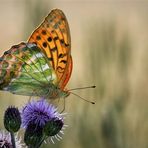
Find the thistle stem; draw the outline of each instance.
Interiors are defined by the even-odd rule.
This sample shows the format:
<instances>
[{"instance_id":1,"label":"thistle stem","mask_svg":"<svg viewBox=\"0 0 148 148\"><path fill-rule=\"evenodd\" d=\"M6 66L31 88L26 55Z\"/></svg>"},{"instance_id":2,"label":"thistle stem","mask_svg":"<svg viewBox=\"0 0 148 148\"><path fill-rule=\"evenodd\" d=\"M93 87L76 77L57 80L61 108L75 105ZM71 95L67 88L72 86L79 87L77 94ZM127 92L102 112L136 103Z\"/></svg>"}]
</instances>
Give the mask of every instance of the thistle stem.
<instances>
[{"instance_id":1,"label":"thistle stem","mask_svg":"<svg viewBox=\"0 0 148 148\"><path fill-rule=\"evenodd\" d=\"M42 138L42 139L38 144L36 148L39 148L42 144L46 138L45 134Z\"/></svg>"},{"instance_id":2,"label":"thistle stem","mask_svg":"<svg viewBox=\"0 0 148 148\"><path fill-rule=\"evenodd\" d=\"M14 133L12 132L10 132L11 136L11 141L13 148L16 148L15 140Z\"/></svg>"}]
</instances>

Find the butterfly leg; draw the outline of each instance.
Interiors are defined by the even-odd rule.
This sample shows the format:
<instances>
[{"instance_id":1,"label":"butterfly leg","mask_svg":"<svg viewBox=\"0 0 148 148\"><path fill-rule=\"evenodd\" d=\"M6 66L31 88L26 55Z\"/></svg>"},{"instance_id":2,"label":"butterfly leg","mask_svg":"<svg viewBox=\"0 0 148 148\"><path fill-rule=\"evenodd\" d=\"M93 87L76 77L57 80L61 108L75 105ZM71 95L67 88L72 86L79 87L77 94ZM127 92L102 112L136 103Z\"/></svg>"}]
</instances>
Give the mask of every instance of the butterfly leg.
<instances>
[{"instance_id":1,"label":"butterfly leg","mask_svg":"<svg viewBox=\"0 0 148 148\"><path fill-rule=\"evenodd\" d=\"M65 102L65 98L63 98L64 100L63 108L61 112L59 113L63 113L65 109L65 105L66 107Z\"/></svg>"},{"instance_id":2,"label":"butterfly leg","mask_svg":"<svg viewBox=\"0 0 148 148\"><path fill-rule=\"evenodd\" d=\"M34 95L32 94L37 94L38 97L37 91L36 93L36 90L33 90L32 93L31 97L30 95L29 97L28 104L30 102L33 96Z\"/></svg>"},{"instance_id":3,"label":"butterfly leg","mask_svg":"<svg viewBox=\"0 0 148 148\"><path fill-rule=\"evenodd\" d=\"M57 102L58 100L58 105L60 101L60 98L58 98Z\"/></svg>"},{"instance_id":4,"label":"butterfly leg","mask_svg":"<svg viewBox=\"0 0 148 148\"><path fill-rule=\"evenodd\" d=\"M29 97L28 101L29 103L32 98L32 96L29 96Z\"/></svg>"},{"instance_id":5,"label":"butterfly leg","mask_svg":"<svg viewBox=\"0 0 148 148\"><path fill-rule=\"evenodd\" d=\"M29 96L28 103L31 101L32 97L33 96Z\"/></svg>"}]
</instances>

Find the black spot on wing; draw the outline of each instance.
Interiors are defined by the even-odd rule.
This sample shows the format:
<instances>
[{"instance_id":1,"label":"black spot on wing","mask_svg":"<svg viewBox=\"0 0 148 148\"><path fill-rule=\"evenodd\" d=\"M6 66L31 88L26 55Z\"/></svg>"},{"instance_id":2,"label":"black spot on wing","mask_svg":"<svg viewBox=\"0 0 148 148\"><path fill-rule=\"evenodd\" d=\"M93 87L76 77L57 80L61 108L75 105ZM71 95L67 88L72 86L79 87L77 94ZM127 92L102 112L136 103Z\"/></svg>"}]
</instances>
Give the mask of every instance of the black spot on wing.
<instances>
[{"instance_id":1,"label":"black spot on wing","mask_svg":"<svg viewBox=\"0 0 148 148\"><path fill-rule=\"evenodd\" d=\"M47 43L46 42L42 42L44 43L42 44L45 49L47 47Z\"/></svg>"},{"instance_id":2,"label":"black spot on wing","mask_svg":"<svg viewBox=\"0 0 148 148\"><path fill-rule=\"evenodd\" d=\"M4 55L9 54L12 52L9 50L7 51L6 52L5 50Z\"/></svg>"},{"instance_id":3,"label":"black spot on wing","mask_svg":"<svg viewBox=\"0 0 148 148\"><path fill-rule=\"evenodd\" d=\"M54 39L54 41L58 40L59 38L56 36Z\"/></svg>"},{"instance_id":4,"label":"black spot on wing","mask_svg":"<svg viewBox=\"0 0 148 148\"><path fill-rule=\"evenodd\" d=\"M47 40L49 41L47 42L49 42L53 41L52 40L51 36L50 38L49 36Z\"/></svg>"},{"instance_id":5,"label":"black spot on wing","mask_svg":"<svg viewBox=\"0 0 148 148\"><path fill-rule=\"evenodd\" d=\"M70 47L68 46L70 45L65 43L65 46L68 47Z\"/></svg>"},{"instance_id":6,"label":"black spot on wing","mask_svg":"<svg viewBox=\"0 0 148 148\"><path fill-rule=\"evenodd\" d=\"M60 63L62 63L66 64L68 62L65 60L61 60Z\"/></svg>"},{"instance_id":7,"label":"black spot on wing","mask_svg":"<svg viewBox=\"0 0 148 148\"><path fill-rule=\"evenodd\" d=\"M63 44L64 44L64 40L62 39L59 41Z\"/></svg>"},{"instance_id":8,"label":"black spot on wing","mask_svg":"<svg viewBox=\"0 0 148 148\"><path fill-rule=\"evenodd\" d=\"M42 38L39 36L40 35L36 36L36 40L40 40Z\"/></svg>"},{"instance_id":9,"label":"black spot on wing","mask_svg":"<svg viewBox=\"0 0 148 148\"><path fill-rule=\"evenodd\" d=\"M45 35L47 34L45 30L42 30L42 34Z\"/></svg>"},{"instance_id":10,"label":"black spot on wing","mask_svg":"<svg viewBox=\"0 0 148 148\"><path fill-rule=\"evenodd\" d=\"M58 56L58 58L62 58L67 55L65 54L60 53Z\"/></svg>"},{"instance_id":11,"label":"black spot on wing","mask_svg":"<svg viewBox=\"0 0 148 148\"><path fill-rule=\"evenodd\" d=\"M48 58L49 61L53 61L53 58L51 57Z\"/></svg>"},{"instance_id":12,"label":"black spot on wing","mask_svg":"<svg viewBox=\"0 0 148 148\"><path fill-rule=\"evenodd\" d=\"M55 47L53 48L49 49L53 52L57 50L57 47Z\"/></svg>"},{"instance_id":13,"label":"black spot on wing","mask_svg":"<svg viewBox=\"0 0 148 148\"><path fill-rule=\"evenodd\" d=\"M21 46L19 45L15 45L10 48L19 48Z\"/></svg>"},{"instance_id":14,"label":"black spot on wing","mask_svg":"<svg viewBox=\"0 0 148 148\"><path fill-rule=\"evenodd\" d=\"M59 67L58 65L57 70L59 73L63 73L64 71L64 67L63 69L60 65Z\"/></svg>"}]
</instances>

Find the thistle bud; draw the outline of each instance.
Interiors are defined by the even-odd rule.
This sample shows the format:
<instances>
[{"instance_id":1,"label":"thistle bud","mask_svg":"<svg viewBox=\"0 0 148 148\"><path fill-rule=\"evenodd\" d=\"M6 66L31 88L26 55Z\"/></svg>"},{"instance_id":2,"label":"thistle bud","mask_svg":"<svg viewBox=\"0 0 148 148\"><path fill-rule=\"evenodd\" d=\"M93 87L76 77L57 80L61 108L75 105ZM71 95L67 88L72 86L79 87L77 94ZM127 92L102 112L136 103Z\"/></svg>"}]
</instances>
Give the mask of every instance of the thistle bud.
<instances>
[{"instance_id":1,"label":"thistle bud","mask_svg":"<svg viewBox=\"0 0 148 148\"><path fill-rule=\"evenodd\" d=\"M54 136L59 133L59 132L62 128L64 124L62 120L63 119L56 118L54 118L52 119L45 124L43 131L46 136Z\"/></svg>"},{"instance_id":2,"label":"thistle bud","mask_svg":"<svg viewBox=\"0 0 148 148\"><path fill-rule=\"evenodd\" d=\"M24 137L24 141L27 146L32 147L38 147L42 144L43 140L42 142L43 136L43 128L33 123L29 123L28 126L25 131Z\"/></svg>"},{"instance_id":3,"label":"thistle bud","mask_svg":"<svg viewBox=\"0 0 148 148\"><path fill-rule=\"evenodd\" d=\"M18 109L19 108L12 107L8 107L6 111L5 110L4 119L4 125L7 130L7 131L12 132L16 132L20 129L21 123L21 118L20 113Z\"/></svg>"}]
</instances>

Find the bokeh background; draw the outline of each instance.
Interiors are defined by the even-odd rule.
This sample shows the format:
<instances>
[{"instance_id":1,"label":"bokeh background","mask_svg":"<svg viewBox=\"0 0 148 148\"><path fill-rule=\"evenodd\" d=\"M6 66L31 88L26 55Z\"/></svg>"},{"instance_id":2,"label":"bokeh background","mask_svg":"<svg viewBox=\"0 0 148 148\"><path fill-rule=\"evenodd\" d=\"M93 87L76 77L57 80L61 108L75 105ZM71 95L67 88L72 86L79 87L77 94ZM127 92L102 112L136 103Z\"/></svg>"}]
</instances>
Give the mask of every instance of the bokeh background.
<instances>
[{"instance_id":1,"label":"bokeh background","mask_svg":"<svg viewBox=\"0 0 148 148\"><path fill-rule=\"evenodd\" d=\"M87 103L75 96L71 95L66 99L66 111L68 114L65 123L69 125L64 132L65 134L60 142L56 141L55 144L43 145L43 148L51 147L54 148L111 148L148 148L148 83L148 2L143 0L89 0L44 0L40 1L36 0L0 0L0 54L7 50L13 45L27 40L31 33L41 22L48 13L54 8L62 9L66 15L70 26L72 41L72 53L74 64L72 76L67 87L72 88L94 85L97 85L96 89L77 90L77 94L89 100L96 101L95 105ZM0 92L0 126L3 130L3 114L8 105L14 105L20 108L28 101L28 97L19 96L4 92Z\"/></svg>"}]
</instances>

